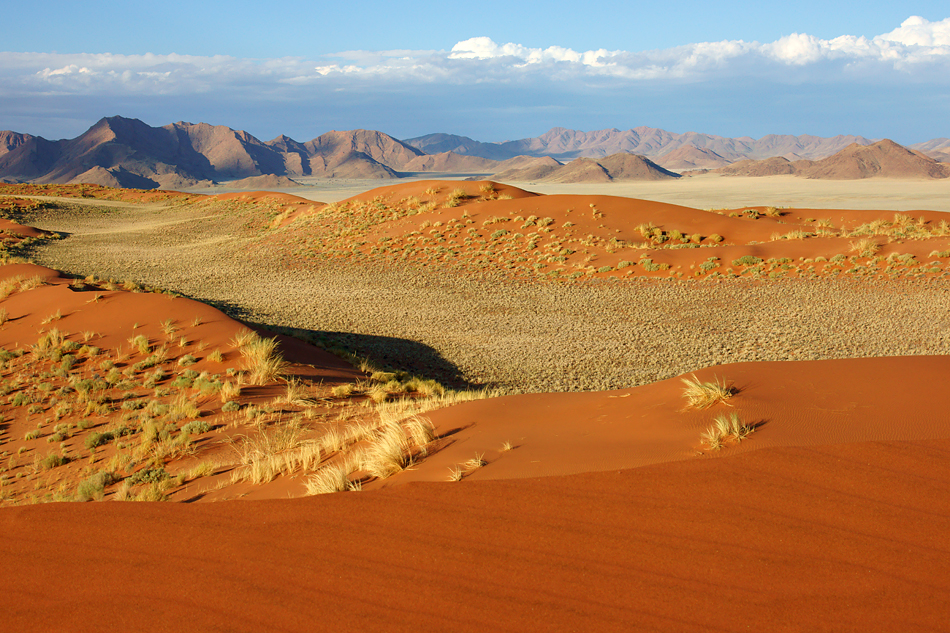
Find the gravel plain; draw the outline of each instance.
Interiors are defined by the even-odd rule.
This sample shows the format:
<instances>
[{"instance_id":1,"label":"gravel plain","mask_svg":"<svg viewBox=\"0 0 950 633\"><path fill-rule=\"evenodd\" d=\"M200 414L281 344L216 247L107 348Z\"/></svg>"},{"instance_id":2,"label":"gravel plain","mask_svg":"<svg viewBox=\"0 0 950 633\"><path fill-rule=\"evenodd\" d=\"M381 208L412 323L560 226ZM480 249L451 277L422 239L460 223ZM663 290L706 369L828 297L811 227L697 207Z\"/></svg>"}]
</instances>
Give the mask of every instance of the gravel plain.
<instances>
[{"instance_id":1,"label":"gravel plain","mask_svg":"<svg viewBox=\"0 0 950 633\"><path fill-rule=\"evenodd\" d=\"M758 283L745 280L693 281L611 281L576 285L502 282L498 280L451 277L435 271L385 269L326 262L286 261L259 251L243 228L247 216L208 214L207 208L129 205L71 201L59 208L40 211L23 220L27 224L70 234L66 238L39 246L31 255L36 262L76 275L130 280L175 291L216 305L233 316L251 322L304 329L332 344L393 367L456 384L501 386L516 391L573 391L630 387L718 364L744 361L789 360L947 353L950 340L950 295L945 281L778 280Z\"/></svg>"}]
</instances>

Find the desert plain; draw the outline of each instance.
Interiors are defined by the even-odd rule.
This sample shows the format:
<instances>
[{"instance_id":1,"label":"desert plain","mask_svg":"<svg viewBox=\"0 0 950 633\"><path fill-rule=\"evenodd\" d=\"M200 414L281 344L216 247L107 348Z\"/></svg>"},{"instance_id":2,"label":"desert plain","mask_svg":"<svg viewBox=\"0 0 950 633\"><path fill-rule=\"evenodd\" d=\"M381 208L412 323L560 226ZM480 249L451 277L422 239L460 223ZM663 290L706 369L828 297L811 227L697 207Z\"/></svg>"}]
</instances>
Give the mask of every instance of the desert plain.
<instances>
[{"instance_id":1,"label":"desert plain","mask_svg":"<svg viewBox=\"0 0 950 633\"><path fill-rule=\"evenodd\" d=\"M1 185L6 265L0 268L0 376L4 629L72 630L135 628L146 618L156 630L776 630L941 630L950 611L950 501L950 417L940 395L950 371L948 181L877 178L853 182L705 174L673 181L572 185L422 177L389 184L336 180L281 192L190 189L185 193L115 189L93 185Z\"/></svg>"}]
</instances>

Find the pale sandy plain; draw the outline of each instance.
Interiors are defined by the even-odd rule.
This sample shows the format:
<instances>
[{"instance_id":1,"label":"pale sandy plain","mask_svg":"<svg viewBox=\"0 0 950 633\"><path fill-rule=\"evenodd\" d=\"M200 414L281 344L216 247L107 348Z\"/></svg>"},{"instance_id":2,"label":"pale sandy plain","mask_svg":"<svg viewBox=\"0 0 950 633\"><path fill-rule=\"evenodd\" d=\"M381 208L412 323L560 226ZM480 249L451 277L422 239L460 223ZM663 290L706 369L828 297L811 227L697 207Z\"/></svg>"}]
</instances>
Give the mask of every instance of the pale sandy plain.
<instances>
[{"instance_id":1,"label":"pale sandy plain","mask_svg":"<svg viewBox=\"0 0 950 633\"><path fill-rule=\"evenodd\" d=\"M638 198L699 208L735 208L751 205L825 209L845 208L852 209L881 209L898 211L931 210L950 212L950 180L913 180L880 178L848 181L806 179L788 175L752 178L719 176L715 174L702 174L675 180L584 184L570 184L515 182L508 183L537 193L607 195ZM457 180L463 178L455 174L425 173L398 181L360 180L334 180L300 177L294 179L306 186L281 190L297 196L329 203L338 201L376 187L412 180L432 179ZM223 183L218 187L187 190L199 193L223 193L235 191ZM471 174L463 177L476 176L484 178L484 174Z\"/></svg>"}]
</instances>

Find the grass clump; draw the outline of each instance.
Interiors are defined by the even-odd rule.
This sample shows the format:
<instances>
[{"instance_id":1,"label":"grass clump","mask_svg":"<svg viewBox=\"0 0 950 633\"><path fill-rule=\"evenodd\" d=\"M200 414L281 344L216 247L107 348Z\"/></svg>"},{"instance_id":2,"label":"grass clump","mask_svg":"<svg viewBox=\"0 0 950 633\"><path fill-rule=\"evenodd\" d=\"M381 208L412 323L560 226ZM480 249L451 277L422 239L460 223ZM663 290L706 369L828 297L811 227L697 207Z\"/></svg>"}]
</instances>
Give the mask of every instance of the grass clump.
<instances>
[{"instance_id":1,"label":"grass clump","mask_svg":"<svg viewBox=\"0 0 950 633\"><path fill-rule=\"evenodd\" d=\"M323 467L307 480L305 487L308 495L327 494L335 492L354 491L361 490L360 482L350 480L350 476L359 469L359 457L351 457L347 459L339 460Z\"/></svg>"},{"instance_id":2,"label":"grass clump","mask_svg":"<svg viewBox=\"0 0 950 633\"><path fill-rule=\"evenodd\" d=\"M727 400L735 394L735 389L731 386L717 378L712 381L702 382L694 374L691 379L683 377L682 381L686 386L682 392L688 403L687 408L705 409L719 402Z\"/></svg>"},{"instance_id":3,"label":"grass clump","mask_svg":"<svg viewBox=\"0 0 950 633\"><path fill-rule=\"evenodd\" d=\"M363 469L373 476L382 479L386 478L407 468L412 462L409 441L402 427L397 424L386 424L376 435L364 454Z\"/></svg>"},{"instance_id":4,"label":"grass clump","mask_svg":"<svg viewBox=\"0 0 950 633\"><path fill-rule=\"evenodd\" d=\"M236 346L239 347L250 382L255 385L263 385L277 380L283 375L288 364L277 349L277 338L262 338L255 333L246 330L247 334L243 333L239 334L235 341Z\"/></svg>"},{"instance_id":5,"label":"grass clump","mask_svg":"<svg viewBox=\"0 0 950 633\"><path fill-rule=\"evenodd\" d=\"M851 252L855 253L862 257L872 257L880 250L880 246L873 237L864 237L850 242Z\"/></svg>"},{"instance_id":6,"label":"grass clump","mask_svg":"<svg viewBox=\"0 0 950 633\"><path fill-rule=\"evenodd\" d=\"M105 487L116 482L116 476L111 472L99 472L84 480L78 485L76 493L76 500L82 502L94 500L98 501L103 499L105 492Z\"/></svg>"},{"instance_id":7,"label":"grass clump","mask_svg":"<svg viewBox=\"0 0 950 633\"><path fill-rule=\"evenodd\" d=\"M722 448L725 441L731 438L737 443L749 435L755 430L753 425L744 424L736 413L732 413L728 415L722 414L716 417L713 424L706 431L702 433L701 438L708 448L712 450L718 450Z\"/></svg>"},{"instance_id":8,"label":"grass clump","mask_svg":"<svg viewBox=\"0 0 950 633\"><path fill-rule=\"evenodd\" d=\"M746 255L736 259L731 263L735 266L752 266L760 264L763 260L761 258L750 255Z\"/></svg>"}]
</instances>

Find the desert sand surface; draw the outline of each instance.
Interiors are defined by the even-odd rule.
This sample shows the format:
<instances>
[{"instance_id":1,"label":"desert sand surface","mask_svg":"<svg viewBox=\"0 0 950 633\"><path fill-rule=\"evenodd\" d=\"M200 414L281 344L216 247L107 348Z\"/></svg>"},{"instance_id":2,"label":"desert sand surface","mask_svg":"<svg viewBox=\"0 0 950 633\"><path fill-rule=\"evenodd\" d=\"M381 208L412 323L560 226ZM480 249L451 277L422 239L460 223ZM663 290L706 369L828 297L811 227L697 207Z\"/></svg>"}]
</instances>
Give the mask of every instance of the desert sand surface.
<instances>
[{"instance_id":1,"label":"desert sand surface","mask_svg":"<svg viewBox=\"0 0 950 633\"><path fill-rule=\"evenodd\" d=\"M292 193L249 192L135 201L103 189L93 198L27 196L6 206L0 273L0 448L3 458L0 488L5 626L80 631L136 626L145 618L158 630L525 630L820 630L940 629L950 603L947 482L950 471L950 417L938 394L948 375L950 230L939 208L907 214L837 205L700 207L598 194L548 195L499 183L426 180L363 191L327 206ZM287 364L265 373L253 351L270 333L274 325L334 351L281 335L266 359Z\"/></svg>"},{"instance_id":2,"label":"desert sand surface","mask_svg":"<svg viewBox=\"0 0 950 633\"><path fill-rule=\"evenodd\" d=\"M676 630L680 631L925 630L942 630L950 601L946 483L950 473L950 445L944 440L766 449L722 459L687 461L614 472L539 479L407 485L379 491L291 500L205 504L57 504L1 510L5 627L82 631L134 626L144 621L159 631L346 630L385 631L447 630Z\"/></svg>"},{"instance_id":3,"label":"desert sand surface","mask_svg":"<svg viewBox=\"0 0 950 633\"><path fill-rule=\"evenodd\" d=\"M698 208L736 208L753 205L831 209L839 208L900 211L931 210L950 212L950 180L913 180L880 178L850 181L834 180L811 180L793 176L735 177L706 174L692 175L685 171L686 177L673 181L651 181L596 183L566 183L510 182L510 184L544 194L608 195L644 199ZM379 186L379 180L331 180L296 177L304 186L285 189L288 193L305 198L329 203L340 201ZM238 190L223 183L216 187L187 189L195 193L224 193ZM453 174L427 174L411 178L421 180L436 178L444 180L462 180L460 176Z\"/></svg>"}]
</instances>

